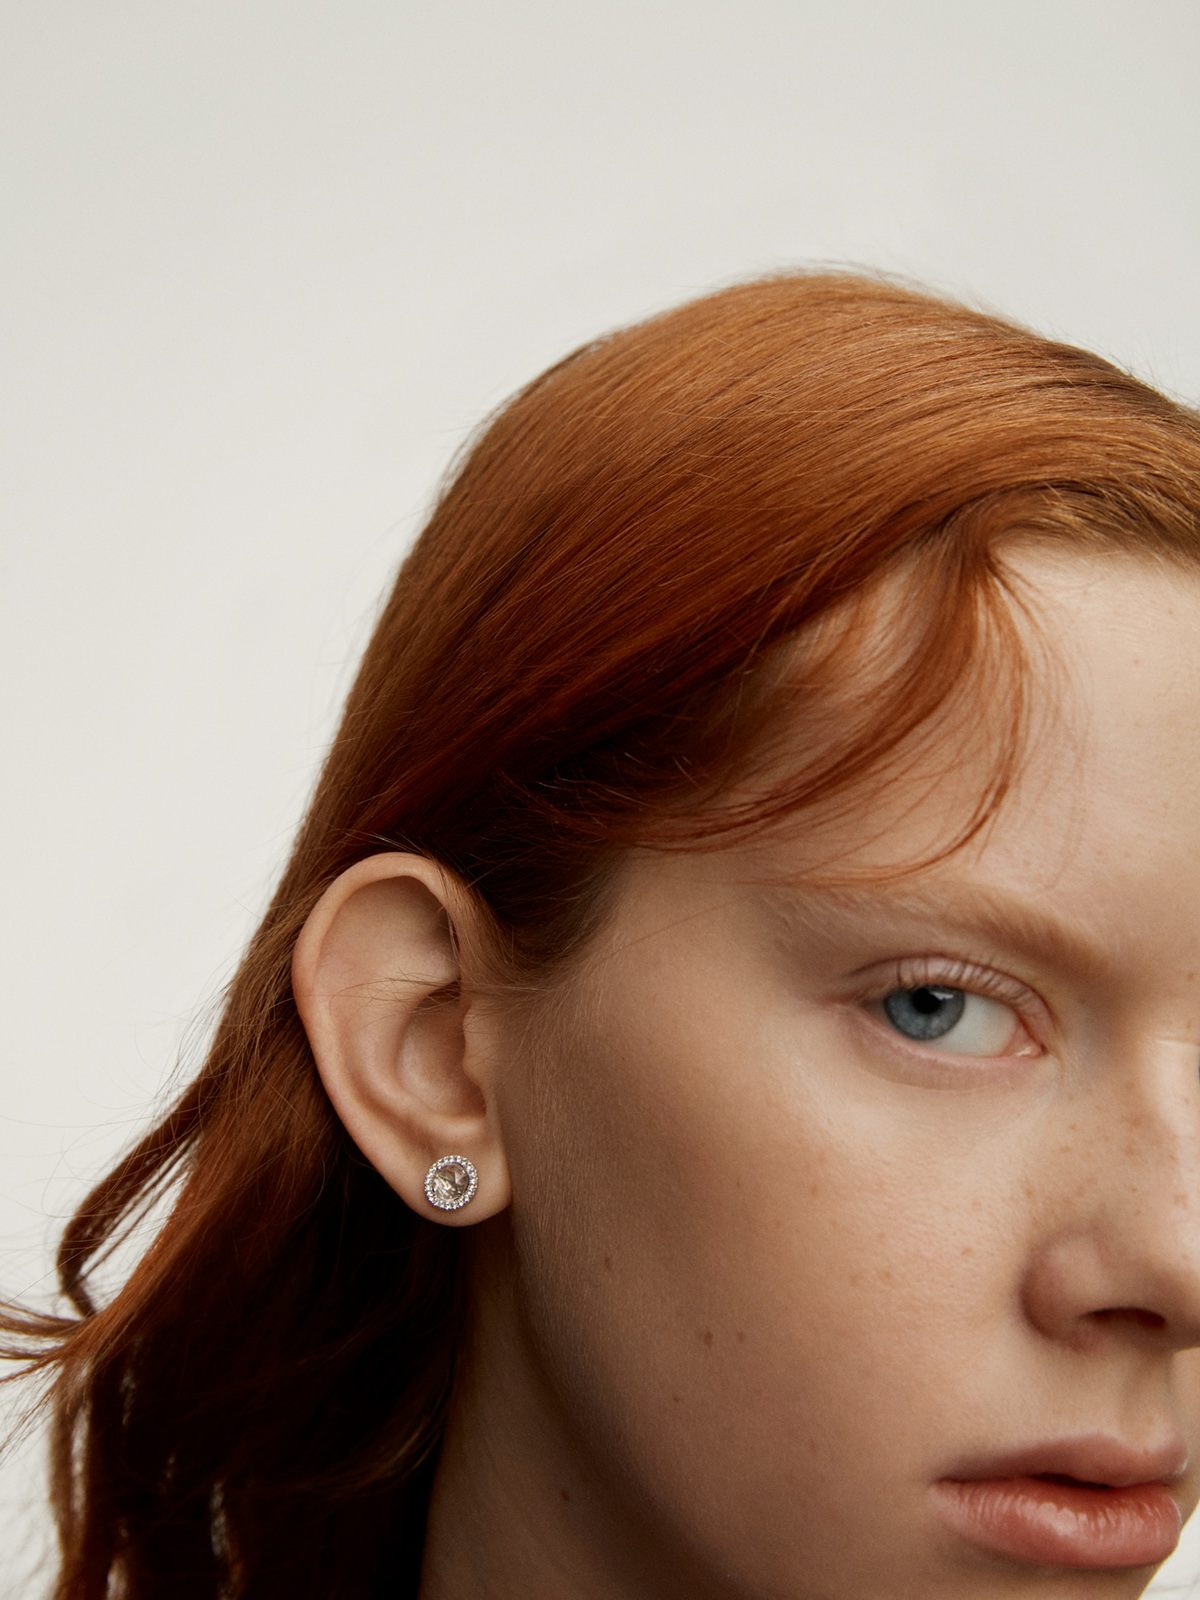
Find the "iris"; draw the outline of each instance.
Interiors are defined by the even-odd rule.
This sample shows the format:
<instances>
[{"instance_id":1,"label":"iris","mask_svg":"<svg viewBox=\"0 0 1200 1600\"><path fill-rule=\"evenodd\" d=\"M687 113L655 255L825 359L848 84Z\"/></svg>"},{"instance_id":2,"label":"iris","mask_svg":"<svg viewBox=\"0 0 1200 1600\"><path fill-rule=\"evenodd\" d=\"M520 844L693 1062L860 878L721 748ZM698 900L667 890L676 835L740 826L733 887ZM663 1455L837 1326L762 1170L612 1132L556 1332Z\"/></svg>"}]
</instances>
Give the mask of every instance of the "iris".
<instances>
[{"instance_id":1,"label":"iris","mask_svg":"<svg viewBox=\"0 0 1200 1600\"><path fill-rule=\"evenodd\" d=\"M960 989L930 985L923 985L915 988L894 991L883 999L883 1009L889 1020L902 1034L914 1040L927 1041L941 1038L957 1025L963 1016L967 995Z\"/></svg>"}]
</instances>

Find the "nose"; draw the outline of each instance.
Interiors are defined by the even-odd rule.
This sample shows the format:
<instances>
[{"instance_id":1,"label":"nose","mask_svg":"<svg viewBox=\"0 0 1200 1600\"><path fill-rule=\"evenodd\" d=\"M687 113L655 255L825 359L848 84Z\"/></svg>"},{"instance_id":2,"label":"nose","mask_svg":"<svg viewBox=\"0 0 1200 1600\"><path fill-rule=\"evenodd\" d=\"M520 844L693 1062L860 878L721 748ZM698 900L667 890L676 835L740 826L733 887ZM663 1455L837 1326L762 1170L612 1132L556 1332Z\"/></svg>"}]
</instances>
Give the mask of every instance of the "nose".
<instances>
[{"instance_id":1,"label":"nose","mask_svg":"<svg viewBox=\"0 0 1200 1600\"><path fill-rule=\"evenodd\" d=\"M1118 1340L1174 1350L1200 1346L1200 1077L1195 1046L1159 1047L1147 1071L1114 1074L1114 1091L1091 1098L1085 1115L1071 1116L1065 1136L1054 1139L1052 1201L1022 1285L1022 1300L1027 1318L1047 1337L1079 1349L1098 1348Z\"/></svg>"}]
</instances>

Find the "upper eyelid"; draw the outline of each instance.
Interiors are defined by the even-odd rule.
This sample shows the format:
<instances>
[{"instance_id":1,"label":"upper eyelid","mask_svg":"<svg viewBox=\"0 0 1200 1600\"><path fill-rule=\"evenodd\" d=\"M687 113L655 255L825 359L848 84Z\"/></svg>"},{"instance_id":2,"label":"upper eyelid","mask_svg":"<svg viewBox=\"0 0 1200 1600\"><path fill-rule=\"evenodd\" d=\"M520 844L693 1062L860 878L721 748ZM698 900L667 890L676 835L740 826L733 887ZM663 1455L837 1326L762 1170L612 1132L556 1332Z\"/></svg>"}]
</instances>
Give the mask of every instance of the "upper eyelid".
<instances>
[{"instance_id":1,"label":"upper eyelid","mask_svg":"<svg viewBox=\"0 0 1200 1600\"><path fill-rule=\"evenodd\" d=\"M1023 1019L1036 1025L1041 1033L1049 1032L1053 1026L1053 1017L1048 1006L1029 985L993 967L960 958L937 955L900 957L862 969L853 975L861 984L860 999L880 999L893 990L940 983L998 1000L1012 1007Z\"/></svg>"}]
</instances>

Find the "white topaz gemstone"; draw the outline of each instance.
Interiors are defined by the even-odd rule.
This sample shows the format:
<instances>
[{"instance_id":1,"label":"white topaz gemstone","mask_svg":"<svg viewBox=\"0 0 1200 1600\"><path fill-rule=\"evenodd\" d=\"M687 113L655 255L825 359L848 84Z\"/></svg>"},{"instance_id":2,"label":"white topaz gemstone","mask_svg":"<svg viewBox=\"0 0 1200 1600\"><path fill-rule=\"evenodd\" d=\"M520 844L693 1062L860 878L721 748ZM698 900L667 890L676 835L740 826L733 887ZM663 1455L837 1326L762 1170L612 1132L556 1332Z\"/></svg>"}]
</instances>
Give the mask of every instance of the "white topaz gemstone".
<instances>
[{"instance_id":1,"label":"white topaz gemstone","mask_svg":"<svg viewBox=\"0 0 1200 1600\"><path fill-rule=\"evenodd\" d=\"M431 1205L442 1210L456 1210L467 1204L474 1196L477 1186L477 1172L472 1163L463 1156L451 1155L440 1158L429 1168L424 1186L426 1196Z\"/></svg>"}]
</instances>

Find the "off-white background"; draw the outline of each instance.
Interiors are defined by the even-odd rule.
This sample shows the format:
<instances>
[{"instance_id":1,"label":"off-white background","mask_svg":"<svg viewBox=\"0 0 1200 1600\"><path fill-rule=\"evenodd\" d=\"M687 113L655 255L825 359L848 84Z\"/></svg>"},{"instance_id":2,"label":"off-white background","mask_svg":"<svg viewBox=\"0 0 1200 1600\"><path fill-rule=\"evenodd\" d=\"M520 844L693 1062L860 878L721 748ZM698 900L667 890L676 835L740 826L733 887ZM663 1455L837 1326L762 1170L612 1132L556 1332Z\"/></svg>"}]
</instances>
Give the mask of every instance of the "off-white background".
<instances>
[{"instance_id":1,"label":"off-white background","mask_svg":"<svg viewBox=\"0 0 1200 1600\"><path fill-rule=\"evenodd\" d=\"M1195 0L594 0L4 0L0 10L0 127L3 139L0 634L4 774L0 844L0 1281L11 1291L44 1292L48 1241L83 1186L133 1134L237 956L282 858L380 590L417 527L439 472L468 429L516 385L587 336L741 274L816 259L861 262L916 275L1096 348L1182 394L1200 399L1200 4ZM41 1540L28 1453L5 1470L0 1595L39 1594L25 1578Z\"/></svg>"}]
</instances>

